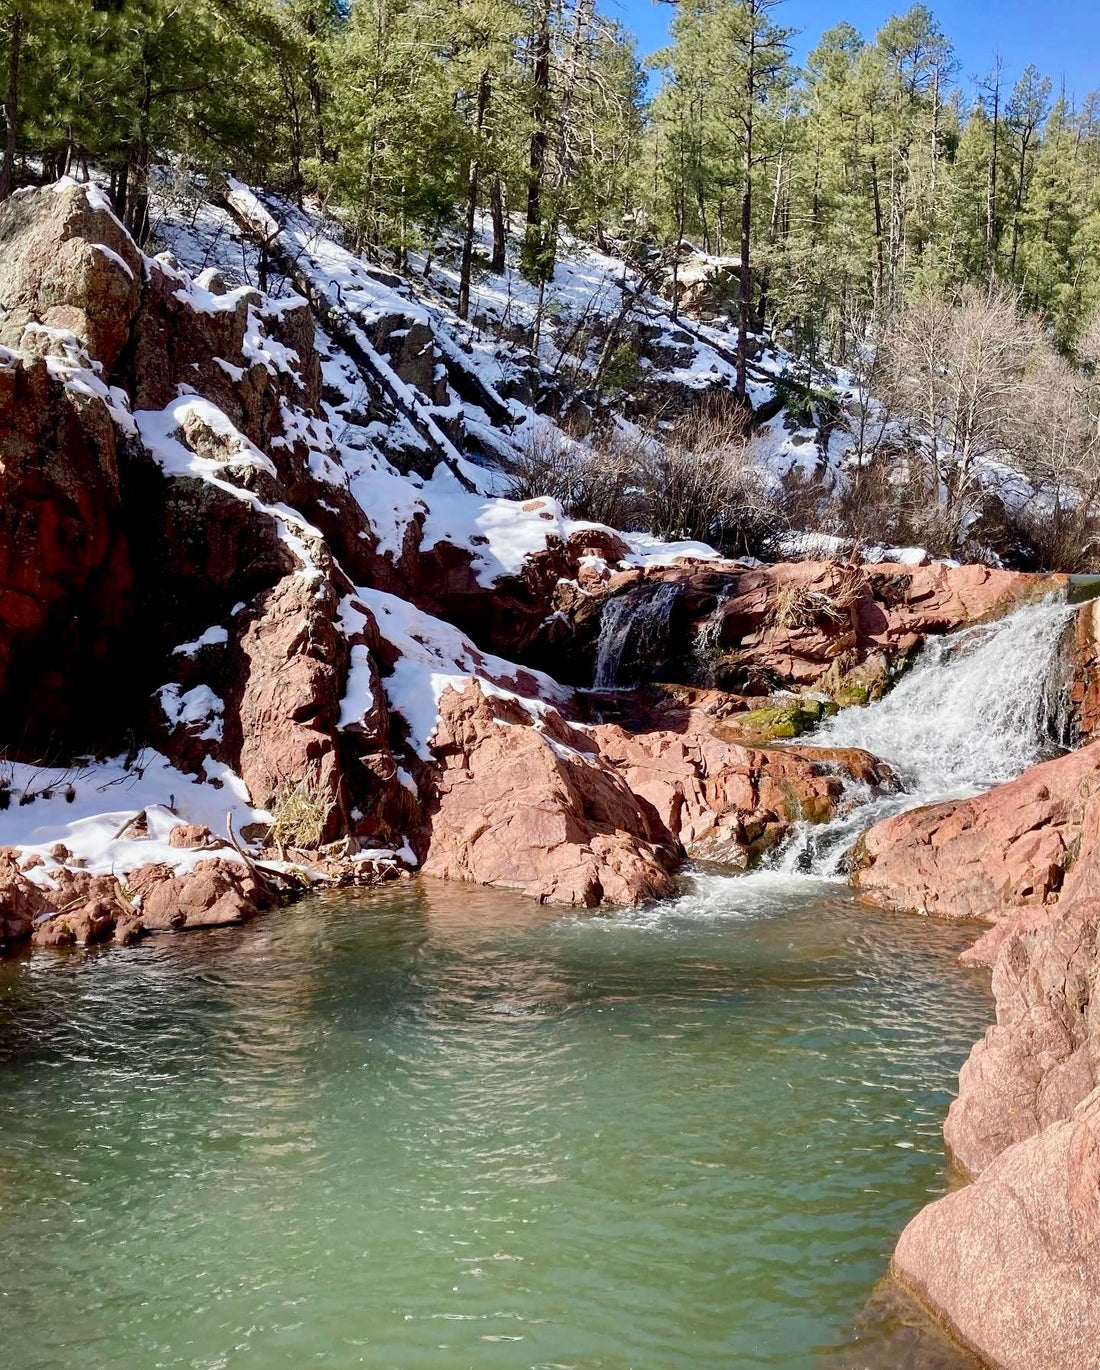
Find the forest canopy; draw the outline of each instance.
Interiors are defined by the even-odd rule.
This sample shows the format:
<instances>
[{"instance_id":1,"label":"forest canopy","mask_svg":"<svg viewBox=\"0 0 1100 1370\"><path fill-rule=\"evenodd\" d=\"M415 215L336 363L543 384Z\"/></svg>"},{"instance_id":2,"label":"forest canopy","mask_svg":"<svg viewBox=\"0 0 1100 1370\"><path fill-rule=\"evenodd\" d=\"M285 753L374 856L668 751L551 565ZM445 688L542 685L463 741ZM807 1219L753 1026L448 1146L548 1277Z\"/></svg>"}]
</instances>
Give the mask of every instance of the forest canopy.
<instances>
[{"instance_id":1,"label":"forest canopy","mask_svg":"<svg viewBox=\"0 0 1100 1370\"><path fill-rule=\"evenodd\" d=\"M966 79L930 9L918 4L868 35L843 22L822 35L802 69L793 63L780 0L712 0L676 6L668 45L643 65L628 30L585 0L20 0L0 0L3 119L0 199L19 185L92 169L106 183L119 214L140 239L149 234L149 181L154 167L195 177L226 172L320 204L343 220L357 247L402 264L410 248L435 246L446 233L460 245L466 311L472 274L502 267L506 232L518 232L528 278L548 280L564 234L618 247L626 257L686 242L738 260L743 281L741 324L786 329L802 356L845 359L875 327L932 291L954 298L976 283L1009 288L1070 358L1100 300L1100 95L1074 101L1032 66L1013 80L996 60L979 80ZM472 227L481 212L493 222L493 256L480 260Z\"/></svg>"}]
</instances>

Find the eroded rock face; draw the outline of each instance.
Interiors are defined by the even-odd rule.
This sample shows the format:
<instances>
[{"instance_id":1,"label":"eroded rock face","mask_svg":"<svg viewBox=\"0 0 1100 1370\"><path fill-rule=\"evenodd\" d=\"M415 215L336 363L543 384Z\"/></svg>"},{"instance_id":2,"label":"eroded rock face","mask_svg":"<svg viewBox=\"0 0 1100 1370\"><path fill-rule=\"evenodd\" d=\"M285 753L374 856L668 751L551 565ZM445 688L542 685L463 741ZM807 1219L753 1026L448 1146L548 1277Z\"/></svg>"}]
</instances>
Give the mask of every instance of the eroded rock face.
<instances>
[{"instance_id":1,"label":"eroded rock face","mask_svg":"<svg viewBox=\"0 0 1100 1370\"><path fill-rule=\"evenodd\" d=\"M750 747L730 738L721 724L715 725L701 710L692 710L682 731L658 729L633 733L610 724L593 728L592 737L604 758L692 856L716 860L743 868L784 841L799 822L825 823L836 816L843 802L846 788L855 779L887 791L895 784L890 769L866 753L835 749Z\"/></svg>"},{"instance_id":2,"label":"eroded rock face","mask_svg":"<svg viewBox=\"0 0 1100 1370\"><path fill-rule=\"evenodd\" d=\"M993 988L997 1006L997 1022L974 1047L960 1074L959 1094L951 1106L943 1131L953 1159L971 1176L979 1175L1005 1149L1068 1117L1097 1084L1100 1061L1100 1008L1093 1001L1100 902L1088 900L1014 916L1006 925L1008 932L994 963Z\"/></svg>"},{"instance_id":3,"label":"eroded rock face","mask_svg":"<svg viewBox=\"0 0 1100 1370\"><path fill-rule=\"evenodd\" d=\"M957 1336L995 1370L1094 1370L1100 1345L1100 1091L1093 1091L1069 1117L1001 1153L973 1184L948 1195L923 1210L902 1233L893 1260L894 1273L947 1323Z\"/></svg>"},{"instance_id":4,"label":"eroded rock face","mask_svg":"<svg viewBox=\"0 0 1100 1370\"><path fill-rule=\"evenodd\" d=\"M339 819L336 808L340 785L340 766L336 731L347 672L347 647L336 625L337 598L330 584L314 585L298 574L287 577L259 598L257 612L240 637L240 650L244 671L239 690L233 697L236 767L257 805L273 808L280 797L305 781L315 800L323 805L327 815L321 837L328 838Z\"/></svg>"},{"instance_id":5,"label":"eroded rock face","mask_svg":"<svg viewBox=\"0 0 1100 1370\"><path fill-rule=\"evenodd\" d=\"M68 386L52 369L48 355L0 353L0 699L6 694L13 716L30 715L29 701L35 700L35 716L48 715L56 728L83 703L96 707L87 695L109 658L111 644L129 616L132 567L122 519L116 431L105 399L87 387ZM72 680L83 679L83 701L73 697ZM50 336L38 333L33 340L49 351Z\"/></svg>"},{"instance_id":6,"label":"eroded rock face","mask_svg":"<svg viewBox=\"0 0 1100 1370\"><path fill-rule=\"evenodd\" d=\"M869 829L858 846L853 881L860 891L887 907L917 909L942 916L994 919L1007 909L1051 902L1058 897L1068 870L1078 858L1088 799L1100 789L1100 745L1095 743L1060 758L1031 768L1016 780L974 798L935 805L901 814Z\"/></svg>"},{"instance_id":7,"label":"eroded rock face","mask_svg":"<svg viewBox=\"0 0 1100 1370\"><path fill-rule=\"evenodd\" d=\"M968 897L985 909L1000 853L1008 870L1022 870L1028 817L1037 824L1032 834L1056 834L1064 852L1044 902L1004 907L990 930L963 959L992 966L997 1019L965 1063L943 1133L951 1154L975 1182L927 1207L905 1229L893 1258L896 1275L994 1370L1094 1366L1100 1333L1100 1090L1100 1002L1097 995L1097 944L1100 918L1100 796L1094 778L1096 743L1077 753L1043 765L974 802L964 847L958 829L947 833L934 868L938 896L951 906ZM906 841L889 869L920 859ZM973 839L985 829L989 855L978 859ZM947 875L955 861L957 882Z\"/></svg>"},{"instance_id":8,"label":"eroded rock face","mask_svg":"<svg viewBox=\"0 0 1100 1370\"><path fill-rule=\"evenodd\" d=\"M1100 725L1100 600L1092 600L1078 609L1074 622L1072 654L1073 673L1069 700L1072 728L1078 740L1089 740L1096 736Z\"/></svg>"}]
</instances>

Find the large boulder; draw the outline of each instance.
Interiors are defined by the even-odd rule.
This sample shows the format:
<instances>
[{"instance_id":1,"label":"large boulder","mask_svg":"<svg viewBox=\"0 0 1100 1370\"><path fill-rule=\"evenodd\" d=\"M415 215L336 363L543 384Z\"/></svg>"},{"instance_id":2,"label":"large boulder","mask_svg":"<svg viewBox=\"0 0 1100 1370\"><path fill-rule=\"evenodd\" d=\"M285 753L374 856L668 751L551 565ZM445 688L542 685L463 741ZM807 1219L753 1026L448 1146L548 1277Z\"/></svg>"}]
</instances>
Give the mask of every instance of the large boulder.
<instances>
[{"instance_id":1,"label":"large boulder","mask_svg":"<svg viewBox=\"0 0 1100 1370\"><path fill-rule=\"evenodd\" d=\"M975 1183L949 1194L924 1209L904 1230L893 1257L894 1274L993 1370L1095 1370L1100 1342L1100 1090L1095 1090L1066 1119L1009 1148L987 1166Z\"/></svg>"},{"instance_id":2,"label":"large boulder","mask_svg":"<svg viewBox=\"0 0 1100 1370\"><path fill-rule=\"evenodd\" d=\"M1093 743L1065 756L1032 767L1015 780L976 797L912 810L871 827L855 849L853 882L861 892L886 907L920 910L942 916L996 920L1005 910L1055 901L1079 854L1089 797L1100 789L1100 743Z\"/></svg>"},{"instance_id":3,"label":"large boulder","mask_svg":"<svg viewBox=\"0 0 1100 1370\"><path fill-rule=\"evenodd\" d=\"M29 323L73 333L100 365L104 377L111 378L129 341L130 328L141 301L144 274L143 257L115 215L106 197L96 187L64 181L40 190L19 190L0 207L0 344L17 348Z\"/></svg>"},{"instance_id":4,"label":"large boulder","mask_svg":"<svg viewBox=\"0 0 1100 1370\"><path fill-rule=\"evenodd\" d=\"M488 692L473 679L460 691L450 688L441 696L439 719L432 739L434 800L428 806L429 835L423 869L426 874L517 889L542 900L589 907L605 902L624 905L674 892L679 849L666 828L638 800L614 769L604 764L590 739L549 709L539 718L519 700Z\"/></svg>"}]
</instances>

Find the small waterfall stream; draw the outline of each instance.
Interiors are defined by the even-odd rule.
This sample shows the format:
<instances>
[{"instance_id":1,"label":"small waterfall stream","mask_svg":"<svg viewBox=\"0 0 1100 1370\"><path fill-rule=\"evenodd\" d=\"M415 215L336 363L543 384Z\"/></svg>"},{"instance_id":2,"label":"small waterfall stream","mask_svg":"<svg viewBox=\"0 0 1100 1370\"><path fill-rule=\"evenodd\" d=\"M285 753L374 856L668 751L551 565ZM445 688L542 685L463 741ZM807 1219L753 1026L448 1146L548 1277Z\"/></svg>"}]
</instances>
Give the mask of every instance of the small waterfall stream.
<instances>
[{"instance_id":1,"label":"small waterfall stream","mask_svg":"<svg viewBox=\"0 0 1100 1370\"><path fill-rule=\"evenodd\" d=\"M642 664L648 665L667 641L670 617L681 588L675 581L645 582L609 601L602 611L593 686L597 690L612 690L636 683Z\"/></svg>"},{"instance_id":2,"label":"small waterfall stream","mask_svg":"<svg viewBox=\"0 0 1100 1370\"><path fill-rule=\"evenodd\" d=\"M817 747L860 747L889 762L902 780L902 793L876 797L853 789L844 813L827 826L804 825L772 862L772 869L835 877L858 834L885 817L920 805L975 794L1011 779L1049 754L1057 743L1064 685L1063 641L1065 629L1075 610L1063 600L1048 599L1019 609L1000 620L928 641L916 662L893 690L871 706L849 708L825 723L809 741Z\"/></svg>"}]
</instances>

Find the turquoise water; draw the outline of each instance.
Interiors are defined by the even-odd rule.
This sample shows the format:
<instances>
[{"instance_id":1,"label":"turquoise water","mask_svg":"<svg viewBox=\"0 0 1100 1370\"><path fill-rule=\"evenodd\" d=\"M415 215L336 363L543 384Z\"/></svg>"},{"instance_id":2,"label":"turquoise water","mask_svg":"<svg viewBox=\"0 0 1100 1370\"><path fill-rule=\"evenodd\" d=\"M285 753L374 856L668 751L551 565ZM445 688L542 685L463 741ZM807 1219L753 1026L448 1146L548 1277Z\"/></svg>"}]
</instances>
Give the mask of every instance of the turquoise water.
<instances>
[{"instance_id":1,"label":"turquoise water","mask_svg":"<svg viewBox=\"0 0 1100 1370\"><path fill-rule=\"evenodd\" d=\"M902 1364L889 1317L853 1330L908 1216L949 1183L939 1131L961 1061L991 1015L984 977L954 964L974 930L863 909L835 885L762 874L738 880L704 875L694 896L655 911L585 917L550 912L517 897L430 883L305 903L241 929L153 939L127 951L38 955L0 965L0 1345L3 1365L24 1370L203 1370L370 1366L380 1370L685 1370ZM961 1364L919 1329L905 1329L906 1365Z\"/></svg>"}]
</instances>

